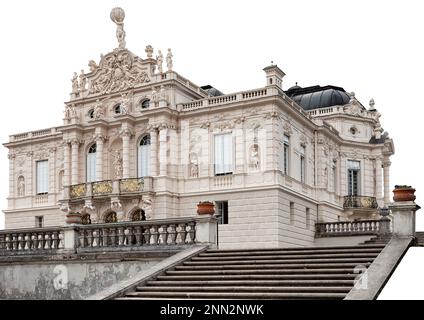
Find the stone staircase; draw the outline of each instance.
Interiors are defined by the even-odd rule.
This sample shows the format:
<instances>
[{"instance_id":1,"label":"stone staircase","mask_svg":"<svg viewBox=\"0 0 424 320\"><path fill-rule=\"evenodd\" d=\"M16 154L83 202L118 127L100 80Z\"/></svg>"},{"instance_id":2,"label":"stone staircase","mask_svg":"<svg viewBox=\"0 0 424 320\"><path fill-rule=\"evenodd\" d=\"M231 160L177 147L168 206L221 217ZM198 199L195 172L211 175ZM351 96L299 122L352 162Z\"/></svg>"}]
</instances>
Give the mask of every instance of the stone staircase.
<instances>
[{"instance_id":1,"label":"stone staircase","mask_svg":"<svg viewBox=\"0 0 424 320\"><path fill-rule=\"evenodd\" d=\"M390 240L392 236L390 235L387 235L383 236L376 236L372 238L369 240L364 241L363 245L375 244L379 244L386 245Z\"/></svg>"},{"instance_id":2,"label":"stone staircase","mask_svg":"<svg viewBox=\"0 0 424 320\"><path fill-rule=\"evenodd\" d=\"M416 232L416 246L423 247L424 247L424 232Z\"/></svg>"},{"instance_id":3,"label":"stone staircase","mask_svg":"<svg viewBox=\"0 0 424 320\"><path fill-rule=\"evenodd\" d=\"M354 285L355 278L369 266L385 246L384 242L354 246L291 248L226 250L207 250L156 277L138 285L134 291L128 292L123 296L115 299L343 299Z\"/></svg>"}]
</instances>

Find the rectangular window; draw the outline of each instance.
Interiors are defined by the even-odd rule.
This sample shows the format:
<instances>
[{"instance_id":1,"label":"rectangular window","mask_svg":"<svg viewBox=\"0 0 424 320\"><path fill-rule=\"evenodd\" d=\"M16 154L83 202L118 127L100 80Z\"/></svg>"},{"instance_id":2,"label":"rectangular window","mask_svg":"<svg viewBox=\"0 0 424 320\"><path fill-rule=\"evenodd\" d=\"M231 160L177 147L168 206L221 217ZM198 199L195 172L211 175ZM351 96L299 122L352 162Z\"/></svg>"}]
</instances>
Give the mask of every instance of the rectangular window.
<instances>
[{"instance_id":1,"label":"rectangular window","mask_svg":"<svg viewBox=\"0 0 424 320\"><path fill-rule=\"evenodd\" d=\"M215 148L215 175L220 175L231 174L233 169L233 153L232 138L232 134L221 134L215 136L214 140Z\"/></svg>"},{"instance_id":2,"label":"rectangular window","mask_svg":"<svg viewBox=\"0 0 424 320\"><path fill-rule=\"evenodd\" d=\"M351 196L357 196L359 195L360 177L360 162L358 161L348 160L348 195Z\"/></svg>"},{"instance_id":3,"label":"rectangular window","mask_svg":"<svg viewBox=\"0 0 424 320\"><path fill-rule=\"evenodd\" d=\"M305 183L306 181L306 165L305 156L306 150L305 146L301 146L300 153L300 178L302 183Z\"/></svg>"},{"instance_id":4,"label":"rectangular window","mask_svg":"<svg viewBox=\"0 0 424 320\"><path fill-rule=\"evenodd\" d=\"M36 164L36 190L37 194L47 194L48 192L48 185L49 175L48 164L48 160L43 160L41 161L37 161Z\"/></svg>"},{"instance_id":5,"label":"rectangular window","mask_svg":"<svg viewBox=\"0 0 424 320\"><path fill-rule=\"evenodd\" d=\"M289 136L285 135L284 134L283 147L283 174L288 175L289 173Z\"/></svg>"},{"instance_id":6,"label":"rectangular window","mask_svg":"<svg viewBox=\"0 0 424 320\"><path fill-rule=\"evenodd\" d=\"M337 162L335 161L333 161L332 171L333 185L333 189L334 193L337 193L337 178L338 180L337 173Z\"/></svg>"},{"instance_id":7,"label":"rectangular window","mask_svg":"<svg viewBox=\"0 0 424 320\"><path fill-rule=\"evenodd\" d=\"M42 228L44 225L43 221L44 222L43 216L36 216L35 219L35 227L38 228Z\"/></svg>"},{"instance_id":8,"label":"rectangular window","mask_svg":"<svg viewBox=\"0 0 424 320\"><path fill-rule=\"evenodd\" d=\"M292 224L294 224L295 214L294 202L290 202L290 224L294 225Z\"/></svg>"},{"instance_id":9,"label":"rectangular window","mask_svg":"<svg viewBox=\"0 0 424 320\"><path fill-rule=\"evenodd\" d=\"M228 224L228 201L218 201L214 204L216 204L216 212L215 214L218 219L218 224Z\"/></svg>"},{"instance_id":10,"label":"rectangular window","mask_svg":"<svg viewBox=\"0 0 424 320\"><path fill-rule=\"evenodd\" d=\"M309 229L310 227L310 221L311 223L310 218L311 220L310 213L310 208L306 208L306 229Z\"/></svg>"},{"instance_id":11,"label":"rectangular window","mask_svg":"<svg viewBox=\"0 0 424 320\"><path fill-rule=\"evenodd\" d=\"M87 167L86 165L87 170L87 174L86 181L88 182L92 182L96 181L96 154L95 152L93 153L88 153L87 156Z\"/></svg>"}]
</instances>

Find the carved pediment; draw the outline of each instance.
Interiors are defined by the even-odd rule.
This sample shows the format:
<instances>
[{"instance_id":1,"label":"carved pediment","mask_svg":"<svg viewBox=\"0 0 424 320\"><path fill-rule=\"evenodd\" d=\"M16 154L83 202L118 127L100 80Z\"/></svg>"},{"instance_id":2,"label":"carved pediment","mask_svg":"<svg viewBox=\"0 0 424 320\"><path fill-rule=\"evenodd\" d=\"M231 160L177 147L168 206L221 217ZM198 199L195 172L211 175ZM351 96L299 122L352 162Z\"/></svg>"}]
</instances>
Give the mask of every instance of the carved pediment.
<instances>
[{"instance_id":1,"label":"carved pediment","mask_svg":"<svg viewBox=\"0 0 424 320\"><path fill-rule=\"evenodd\" d=\"M88 83L88 95L93 94L107 94L113 92L123 91L134 87L141 84L150 82L150 68L148 64L142 63L141 59L136 56L126 49L122 50L118 49L102 57L98 67L94 69L92 73L87 75Z\"/></svg>"}]
</instances>

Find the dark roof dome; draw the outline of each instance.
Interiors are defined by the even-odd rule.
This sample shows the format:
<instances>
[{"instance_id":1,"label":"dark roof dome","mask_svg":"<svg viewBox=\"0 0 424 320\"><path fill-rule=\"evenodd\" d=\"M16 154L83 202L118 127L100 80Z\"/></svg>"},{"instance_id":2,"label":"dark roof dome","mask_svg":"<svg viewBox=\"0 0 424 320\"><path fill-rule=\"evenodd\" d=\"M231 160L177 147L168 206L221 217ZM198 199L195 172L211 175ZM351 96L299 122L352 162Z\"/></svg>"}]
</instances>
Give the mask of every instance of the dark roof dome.
<instances>
[{"instance_id":1,"label":"dark roof dome","mask_svg":"<svg viewBox=\"0 0 424 320\"><path fill-rule=\"evenodd\" d=\"M350 98L343 88L334 86L315 86L303 88L296 86L287 90L285 93L290 97L304 109L307 110L322 108L338 105L344 105L350 102Z\"/></svg>"},{"instance_id":2,"label":"dark roof dome","mask_svg":"<svg viewBox=\"0 0 424 320\"><path fill-rule=\"evenodd\" d=\"M208 95L213 96L218 96L225 95L222 92L215 88L210 85L206 85L201 87L201 89L202 89L208 93Z\"/></svg>"}]
</instances>

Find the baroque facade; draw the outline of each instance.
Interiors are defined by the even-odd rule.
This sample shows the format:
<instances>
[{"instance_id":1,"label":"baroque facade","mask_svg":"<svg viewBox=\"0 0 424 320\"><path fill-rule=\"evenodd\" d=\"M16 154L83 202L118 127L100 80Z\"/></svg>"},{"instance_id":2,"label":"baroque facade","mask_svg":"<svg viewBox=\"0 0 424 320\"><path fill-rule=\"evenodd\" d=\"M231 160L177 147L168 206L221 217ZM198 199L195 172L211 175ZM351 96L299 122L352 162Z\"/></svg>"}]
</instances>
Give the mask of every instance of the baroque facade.
<instances>
[{"instance_id":1,"label":"baroque facade","mask_svg":"<svg viewBox=\"0 0 424 320\"><path fill-rule=\"evenodd\" d=\"M80 212L83 223L95 223L194 216L199 201L214 201L219 221L219 242L221 247L261 247L310 245L314 241L315 223L377 218L377 209L390 203L390 157L394 152L393 141L382 128L373 99L366 108L350 93L336 86L302 88L298 86L283 91L284 72L275 64L265 68L265 87L225 95L210 85L199 87L173 70L173 55L171 49L156 52L149 44L142 59L126 49L123 11L112 11L111 18L117 25L118 48L102 56L98 63L92 60L88 64L89 70L73 75L70 99L65 105L63 124L57 127L12 135L5 145L9 150L9 188L8 207L5 211L6 229L64 225L67 212Z\"/></svg>"}]
</instances>

